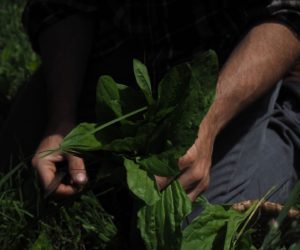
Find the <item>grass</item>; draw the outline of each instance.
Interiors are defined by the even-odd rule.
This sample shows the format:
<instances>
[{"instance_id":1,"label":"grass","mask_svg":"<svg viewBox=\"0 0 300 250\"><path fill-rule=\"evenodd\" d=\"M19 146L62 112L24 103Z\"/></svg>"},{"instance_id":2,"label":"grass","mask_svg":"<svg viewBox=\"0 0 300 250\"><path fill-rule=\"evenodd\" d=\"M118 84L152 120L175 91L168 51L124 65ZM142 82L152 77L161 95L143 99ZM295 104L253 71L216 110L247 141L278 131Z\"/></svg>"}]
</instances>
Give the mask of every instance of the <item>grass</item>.
<instances>
[{"instance_id":1,"label":"grass","mask_svg":"<svg viewBox=\"0 0 300 250\"><path fill-rule=\"evenodd\" d=\"M89 249L119 249L114 247L114 243L112 240L117 236L117 229L113 221L113 217L105 211L96 196L102 195L91 191L86 191L83 195L67 199L55 200L57 201L43 199L37 183L34 174L30 171L25 163L21 163L7 173L0 176L0 181L2 185L0 187L0 241L1 249L6 250L29 249L35 250L38 249Z\"/></svg>"},{"instance_id":2,"label":"grass","mask_svg":"<svg viewBox=\"0 0 300 250\"><path fill-rule=\"evenodd\" d=\"M31 49L31 47L26 35L23 30L21 22L21 17L26 0L0 0L0 124L6 118L12 101L16 95L19 88L30 76L37 68L39 64L39 59L35 53Z\"/></svg>"}]
</instances>

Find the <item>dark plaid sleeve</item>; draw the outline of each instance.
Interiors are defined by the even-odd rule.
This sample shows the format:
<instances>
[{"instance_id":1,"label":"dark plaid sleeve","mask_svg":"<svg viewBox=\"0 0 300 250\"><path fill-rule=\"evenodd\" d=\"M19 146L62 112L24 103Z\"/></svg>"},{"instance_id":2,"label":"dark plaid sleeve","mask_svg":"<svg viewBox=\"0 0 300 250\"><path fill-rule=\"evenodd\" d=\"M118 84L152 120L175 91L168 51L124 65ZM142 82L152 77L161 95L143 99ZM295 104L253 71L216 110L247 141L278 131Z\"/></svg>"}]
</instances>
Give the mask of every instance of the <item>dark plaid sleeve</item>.
<instances>
[{"instance_id":1,"label":"dark plaid sleeve","mask_svg":"<svg viewBox=\"0 0 300 250\"><path fill-rule=\"evenodd\" d=\"M98 0L29 0L24 10L22 20L25 29L28 35L32 45L33 49L37 52L39 52L38 43L38 34L47 27L64 18L68 16L76 13L89 14L94 13L98 11Z\"/></svg>"},{"instance_id":2,"label":"dark plaid sleeve","mask_svg":"<svg viewBox=\"0 0 300 250\"><path fill-rule=\"evenodd\" d=\"M270 4L268 5L268 9L271 16L272 17L276 20L287 25L294 31L295 31L298 36L300 36L300 0L272 0Z\"/></svg>"}]
</instances>

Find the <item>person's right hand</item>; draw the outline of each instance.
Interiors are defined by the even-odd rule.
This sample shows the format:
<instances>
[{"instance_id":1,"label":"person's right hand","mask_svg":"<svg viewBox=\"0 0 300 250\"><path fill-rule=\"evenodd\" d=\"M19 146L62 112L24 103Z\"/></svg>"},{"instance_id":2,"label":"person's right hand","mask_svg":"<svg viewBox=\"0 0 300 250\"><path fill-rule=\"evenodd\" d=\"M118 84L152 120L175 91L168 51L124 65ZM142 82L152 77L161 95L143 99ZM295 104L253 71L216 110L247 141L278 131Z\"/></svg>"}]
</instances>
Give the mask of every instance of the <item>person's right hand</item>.
<instances>
[{"instance_id":1,"label":"person's right hand","mask_svg":"<svg viewBox=\"0 0 300 250\"><path fill-rule=\"evenodd\" d=\"M57 164L61 162L65 162L68 167L70 178L70 183L66 184L60 183L57 188L53 193L56 196L66 196L70 195L75 194L81 191L81 187L86 184L88 180L83 159L76 156L70 155L63 155L62 153L58 152L51 154L49 154L43 157L43 152L48 150L57 149L62 141L63 140L63 136L59 134L52 134L45 137L41 142L37 150L35 155L32 160L32 165L36 170L40 178L43 187L46 193L48 192L49 186L54 179L58 171Z\"/></svg>"}]
</instances>

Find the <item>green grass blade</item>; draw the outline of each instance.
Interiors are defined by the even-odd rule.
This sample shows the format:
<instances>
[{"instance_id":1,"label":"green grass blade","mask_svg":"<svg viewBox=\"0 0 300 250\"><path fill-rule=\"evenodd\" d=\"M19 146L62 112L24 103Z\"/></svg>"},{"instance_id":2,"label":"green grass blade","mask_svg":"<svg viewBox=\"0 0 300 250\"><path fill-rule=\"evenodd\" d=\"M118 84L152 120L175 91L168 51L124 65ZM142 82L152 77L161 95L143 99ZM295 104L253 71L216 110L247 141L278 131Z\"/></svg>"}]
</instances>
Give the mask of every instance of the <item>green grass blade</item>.
<instances>
[{"instance_id":1,"label":"green grass blade","mask_svg":"<svg viewBox=\"0 0 300 250\"><path fill-rule=\"evenodd\" d=\"M18 170L20 170L23 165L23 162L22 162L17 165L5 175L0 179L0 188L8 181L9 181L12 176L18 172Z\"/></svg>"},{"instance_id":2,"label":"green grass blade","mask_svg":"<svg viewBox=\"0 0 300 250\"><path fill-rule=\"evenodd\" d=\"M280 228L284 220L288 214L290 209L298 202L300 194L300 181L298 181L290 195L282 210L276 220L272 225L266 237L265 238L261 248L259 249L263 250L272 249L273 245L276 244L277 241L280 236Z\"/></svg>"}]
</instances>

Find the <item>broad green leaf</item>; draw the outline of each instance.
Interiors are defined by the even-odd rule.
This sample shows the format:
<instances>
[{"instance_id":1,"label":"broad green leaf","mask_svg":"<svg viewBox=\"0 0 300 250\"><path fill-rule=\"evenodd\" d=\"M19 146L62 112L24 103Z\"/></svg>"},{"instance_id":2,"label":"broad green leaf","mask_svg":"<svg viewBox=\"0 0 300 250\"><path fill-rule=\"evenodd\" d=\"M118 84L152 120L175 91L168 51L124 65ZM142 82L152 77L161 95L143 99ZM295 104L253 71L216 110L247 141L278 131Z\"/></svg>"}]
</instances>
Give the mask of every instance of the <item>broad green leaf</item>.
<instances>
[{"instance_id":1,"label":"broad green leaf","mask_svg":"<svg viewBox=\"0 0 300 250\"><path fill-rule=\"evenodd\" d=\"M139 135L141 136L131 137L127 137L120 139L113 140L112 142L108 144L103 146L102 149L108 151L120 153L125 153L136 154L142 150L145 144L146 139L146 135Z\"/></svg>"},{"instance_id":2,"label":"broad green leaf","mask_svg":"<svg viewBox=\"0 0 300 250\"><path fill-rule=\"evenodd\" d=\"M42 230L37 239L34 243L32 247L31 246L31 250L50 250L54 249L52 245L52 243L48 237L45 231L43 230Z\"/></svg>"},{"instance_id":3,"label":"broad green leaf","mask_svg":"<svg viewBox=\"0 0 300 250\"><path fill-rule=\"evenodd\" d=\"M191 74L191 72L187 63L183 63L174 67L167 73L159 84L158 87L158 105L160 108L173 107L177 105L180 100L181 100L183 95L187 92L187 84L190 80Z\"/></svg>"},{"instance_id":4,"label":"broad green leaf","mask_svg":"<svg viewBox=\"0 0 300 250\"><path fill-rule=\"evenodd\" d=\"M62 150L65 151L73 150L76 151L90 151L97 150L101 149L102 145L102 144L96 137L94 132L97 128L97 124L91 123L81 123L67 135L61 145Z\"/></svg>"},{"instance_id":5,"label":"broad green leaf","mask_svg":"<svg viewBox=\"0 0 300 250\"><path fill-rule=\"evenodd\" d=\"M153 124L157 125L152 129L151 134L149 134L148 139L146 145L146 153L149 154L159 154L169 149L172 149L174 145L173 144L172 140L168 139L168 133L171 128L172 130L172 121L169 116L173 117L174 113L172 112L163 119ZM157 118L153 118L154 121Z\"/></svg>"},{"instance_id":6,"label":"broad green leaf","mask_svg":"<svg viewBox=\"0 0 300 250\"><path fill-rule=\"evenodd\" d=\"M240 250L257 250L257 248L253 245L253 241L252 237L251 237L255 230L250 228L251 229L248 229L238 241L235 249Z\"/></svg>"},{"instance_id":7,"label":"broad green leaf","mask_svg":"<svg viewBox=\"0 0 300 250\"><path fill-rule=\"evenodd\" d=\"M183 149L182 154L192 145L197 135L200 123L214 99L215 85L217 78L217 71L218 65L216 55L211 52L202 55L201 57L190 63L185 63L177 66L168 73L166 77L160 83L158 104L151 106L147 114L150 120L157 124L155 128L151 133L147 142L146 149L146 153L151 155L155 154L159 154L174 147L179 147ZM174 89L171 88L174 82ZM204 66L205 71L201 70Z\"/></svg>"},{"instance_id":8,"label":"broad green leaf","mask_svg":"<svg viewBox=\"0 0 300 250\"><path fill-rule=\"evenodd\" d=\"M104 116L104 114L108 115L109 111L107 109L108 107L113 114L114 115L111 115L109 120L111 120L116 117L120 117L122 114L122 110L120 101L120 97L119 90L117 84L110 76L105 75L100 77L97 87L97 106L99 110L98 112L101 120L101 116ZM108 120L104 120L105 122Z\"/></svg>"},{"instance_id":9,"label":"broad green leaf","mask_svg":"<svg viewBox=\"0 0 300 250\"><path fill-rule=\"evenodd\" d=\"M225 241L224 246L224 250L230 250L234 248L232 246L234 241L242 224L243 223L244 223L248 217L250 213L253 209L248 209L247 212L243 213L238 212L232 209L232 208L227 211L227 212L229 216L226 233ZM254 208L255 206L256 205L252 206Z\"/></svg>"},{"instance_id":10,"label":"broad green leaf","mask_svg":"<svg viewBox=\"0 0 300 250\"><path fill-rule=\"evenodd\" d=\"M150 79L147 68L146 67L143 63L136 59L133 60L133 65L134 73L137 83L142 91L149 105L153 103L153 101L151 85Z\"/></svg>"},{"instance_id":11,"label":"broad green leaf","mask_svg":"<svg viewBox=\"0 0 300 250\"><path fill-rule=\"evenodd\" d=\"M167 151L157 154L149 155L148 157L140 159L138 162L141 166L144 169L148 172L154 175L165 176L175 176L179 174L178 164L177 164L179 157L185 152L181 149L175 148L173 146L173 148Z\"/></svg>"},{"instance_id":12,"label":"broad green leaf","mask_svg":"<svg viewBox=\"0 0 300 250\"><path fill-rule=\"evenodd\" d=\"M203 53L200 55L195 57L195 58L190 64L192 69L192 73L193 77L197 79L201 86L209 90L215 87L218 76L219 67L217 54L212 50L208 50L208 51Z\"/></svg>"},{"instance_id":13,"label":"broad green leaf","mask_svg":"<svg viewBox=\"0 0 300 250\"><path fill-rule=\"evenodd\" d=\"M185 95L183 94L182 98L173 112L173 116L169 118L172 125L168 130L167 139L173 142L173 145L184 147L187 149L192 145L197 135L199 125L213 101L215 92L215 86L217 78L217 69L218 67L216 55L211 52L204 54L198 59L187 65L191 72L191 77L189 81L186 85L187 91Z\"/></svg>"},{"instance_id":14,"label":"broad green leaf","mask_svg":"<svg viewBox=\"0 0 300 250\"><path fill-rule=\"evenodd\" d=\"M138 227L141 233L141 235L145 243L147 250L179 250L180 248L182 236L181 224L183 219L191 212L191 203L178 181L174 181L162 192L161 199L151 206L143 206L138 212Z\"/></svg>"},{"instance_id":15,"label":"broad green leaf","mask_svg":"<svg viewBox=\"0 0 300 250\"><path fill-rule=\"evenodd\" d=\"M147 105L147 103L143 95L140 91L128 86L121 84L117 84L118 89L119 91L121 107L122 107L123 114L129 113L139 108Z\"/></svg>"},{"instance_id":16,"label":"broad green leaf","mask_svg":"<svg viewBox=\"0 0 300 250\"><path fill-rule=\"evenodd\" d=\"M96 109L97 117L99 124L103 124L112 120L124 114L129 113L147 104L146 103L143 95L134 89L129 87L125 85L116 83L113 79L108 76L102 76L98 82L97 91L97 100ZM98 135L103 142L108 143L115 139L126 137L131 137L135 135L138 127L137 121L142 120L144 116L140 115L135 115L134 117L130 117L127 119L121 120L119 126L115 125L110 127L106 129L105 134Z\"/></svg>"},{"instance_id":17,"label":"broad green leaf","mask_svg":"<svg viewBox=\"0 0 300 250\"><path fill-rule=\"evenodd\" d=\"M92 123L81 123L66 136L60 146L60 150L65 152L70 151L68 152L75 151L93 151L101 149L103 145L97 136L97 133L110 126L125 119L142 112L148 108L144 107L144 108L139 109L115 119L111 121L101 125L97 125Z\"/></svg>"},{"instance_id":18,"label":"broad green leaf","mask_svg":"<svg viewBox=\"0 0 300 250\"><path fill-rule=\"evenodd\" d=\"M96 101L97 99L96 108L97 118L100 124L102 124L122 115L133 111L141 107L146 105L143 95L134 89L128 86L121 84L117 83L109 76L103 75L100 79L98 83L96 92L97 96ZM122 124L126 122L125 119Z\"/></svg>"},{"instance_id":19,"label":"broad green leaf","mask_svg":"<svg viewBox=\"0 0 300 250\"><path fill-rule=\"evenodd\" d=\"M210 50L196 57L193 61L189 63L185 63L178 65L174 67L167 73L163 79L159 84L158 89L158 104L160 108L166 107L170 107L178 105L178 104L187 93L191 91L188 86L192 76L197 80L199 84L204 90L210 92L210 89L215 87L216 82L218 74L218 61L216 53ZM201 101L205 107L210 106L210 97L206 98L206 95L203 95L204 99Z\"/></svg>"},{"instance_id":20,"label":"broad green leaf","mask_svg":"<svg viewBox=\"0 0 300 250\"><path fill-rule=\"evenodd\" d=\"M154 114L150 117L150 121L157 123L161 122L164 119L169 115L175 110L175 107L159 108L158 111L156 106L155 113L156 114Z\"/></svg>"},{"instance_id":21,"label":"broad green leaf","mask_svg":"<svg viewBox=\"0 0 300 250\"><path fill-rule=\"evenodd\" d=\"M184 229L183 234L183 238L181 250L193 250L197 249L206 250L218 250L223 249L224 244L224 240L226 232L227 223L229 219L229 215L227 214L225 209L220 205L210 205L205 207L204 211L196 218Z\"/></svg>"},{"instance_id":22,"label":"broad green leaf","mask_svg":"<svg viewBox=\"0 0 300 250\"><path fill-rule=\"evenodd\" d=\"M203 246L203 250L208 249L220 249L229 250L236 249L232 243L236 238L242 224L247 220L249 216L256 208L256 203L245 213L241 213L226 205L213 205L209 203L201 197L196 200L197 204L204 207L204 211L197 217L191 223L184 231L184 235L185 237L183 243L182 250L191 249L197 245ZM246 249L254 249L249 238L252 231L245 231L240 237L238 243L239 247L246 246L250 248L243 248Z\"/></svg>"},{"instance_id":23,"label":"broad green leaf","mask_svg":"<svg viewBox=\"0 0 300 250\"><path fill-rule=\"evenodd\" d=\"M137 164L133 161L125 158L124 162L127 172L127 181L129 189L139 198L145 202L146 204L150 206L156 203L160 198L161 197L159 192L153 175L151 175L144 170L140 168L138 164Z\"/></svg>"}]
</instances>

